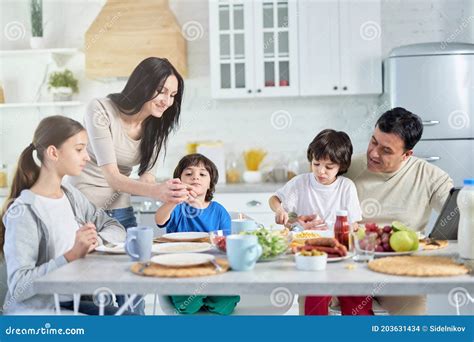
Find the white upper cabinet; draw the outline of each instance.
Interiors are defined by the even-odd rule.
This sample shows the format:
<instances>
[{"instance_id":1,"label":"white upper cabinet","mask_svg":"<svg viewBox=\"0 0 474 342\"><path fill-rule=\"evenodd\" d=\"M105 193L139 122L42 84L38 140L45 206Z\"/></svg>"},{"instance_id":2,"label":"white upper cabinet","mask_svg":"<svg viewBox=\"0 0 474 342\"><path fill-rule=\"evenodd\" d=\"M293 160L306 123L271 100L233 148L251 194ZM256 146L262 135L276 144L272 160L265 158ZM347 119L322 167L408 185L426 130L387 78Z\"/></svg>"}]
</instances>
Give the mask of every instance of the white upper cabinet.
<instances>
[{"instance_id":1,"label":"white upper cabinet","mask_svg":"<svg viewBox=\"0 0 474 342\"><path fill-rule=\"evenodd\" d=\"M211 82L213 98L244 98L251 97L371 94L378 94L382 92L382 77L380 13L380 0L209 0L210 24L209 28L210 42Z\"/></svg>"},{"instance_id":2,"label":"white upper cabinet","mask_svg":"<svg viewBox=\"0 0 474 342\"><path fill-rule=\"evenodd\" d=\"M299 23L299 43L300 79L300 95L306 96L313 95L331 95L380 94L382 90L381 26L380 25L380 0L298 0Z\"/></svg>"},{"instance_id":3,"label":"white upper cabinet","mask_svg":"<svg viewBox=\"0 0 474 342\"><path fill-rule=\"evenodd\" d=\"M294 96L299 94L298 66L297 17L297 4L295 0L258 0L254 1L222 0L210 0L209 4L210 18L210 31L211 80L213 96L217 98L232 98L270 96Z\"/></svg>"}]
</instances>

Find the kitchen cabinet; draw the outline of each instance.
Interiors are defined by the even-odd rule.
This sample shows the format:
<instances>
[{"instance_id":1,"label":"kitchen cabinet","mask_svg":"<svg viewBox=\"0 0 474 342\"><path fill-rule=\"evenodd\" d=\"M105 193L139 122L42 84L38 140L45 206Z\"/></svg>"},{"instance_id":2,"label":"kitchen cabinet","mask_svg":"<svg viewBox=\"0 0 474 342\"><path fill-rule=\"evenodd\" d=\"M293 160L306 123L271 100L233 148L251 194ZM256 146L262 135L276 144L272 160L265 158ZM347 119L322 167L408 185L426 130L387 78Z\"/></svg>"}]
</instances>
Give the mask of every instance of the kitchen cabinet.
<instances>
[{"instance_id":1,"label":"kitchen cabinet","mask_svg":"<svg viewBox=\"0 0 474 342\"><path fill-rule=\"evenodd\" d=\"M295 96L299 94L299 87L297 27L297 0L258 0L254 1L232 0L209 0L209 17L211 77L211 83L213 98L239 98L283 96Z\"/></svg>"},{"instance_id":2,"label":"kitchen cabinet","mask_svg":"<svg viewBox=\"0 0 474 342\"><path fill-rule=\"evenodd\" d=\"M215 194L214 199L216 201L225 207L228 212L237 212L245 214L253 219L257 222L262 224L266 227L268 227L275 224L274 214L270 208L268 202L269 198L273 195L273 192L266 193L221 193Z\"/></svg>"},{"instance_id":3,"label":"kitchen cabinet","mask_svg":"<svg viewBox=\"0 0 474 342\"><path fill-rule=\"evenodd\" d=\"M298 52L300 69L300 95L304 96L317 95L337 95L378 94L382 93L382 68L381 47L380 0L342 0L326 1L298 0L298 30L299 48Z\"/></svg>"}]
</instances>

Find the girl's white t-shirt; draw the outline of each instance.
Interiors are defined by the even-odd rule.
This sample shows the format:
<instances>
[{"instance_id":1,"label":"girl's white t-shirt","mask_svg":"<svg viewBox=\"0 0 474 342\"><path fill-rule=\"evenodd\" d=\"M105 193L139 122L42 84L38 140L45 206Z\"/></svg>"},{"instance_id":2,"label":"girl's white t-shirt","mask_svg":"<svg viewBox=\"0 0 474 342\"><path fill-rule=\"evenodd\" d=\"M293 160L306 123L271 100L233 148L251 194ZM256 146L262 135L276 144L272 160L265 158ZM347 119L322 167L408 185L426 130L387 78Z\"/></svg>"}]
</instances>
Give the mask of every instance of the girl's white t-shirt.
<instances>
[{"instance_id":1,"label":"girl's white t-shirt","mask_svg":"<svg viewBox=\"0 0 474 342\"><path fill-rule=\"evenodd\" d=\"M54 224L48 226L50 238L50 240L54 245L55 254L54 259L62 255L63 255L73 247L75 239L76 232L79 228L79 225L75 218L71 205L65 194L60 198L54 199L37 195L35 199L41 211L42 215L48 217L48 220ZM60 295L60 301L72 301L73 297L72 296Z\"/></svg>"},{"instance_id":2,"label":"girl's white t-shirt","mask_svg":"<svg viewBox=\"0 0 474 342\"><path fill-rule=\"evenodd\" d=\"M333 230L336 217L336 210L347 210L349 223L353 223L362 220L360 205L355 184L348 178L339 175L331 185L324 185L318 182L312 173L306 173L297 176L292 179L275 193L282 203L284 209L288 212L292 211L300 215L307 215L318 214L327 224L329 229Z\"/></svg>"}]
</instances>

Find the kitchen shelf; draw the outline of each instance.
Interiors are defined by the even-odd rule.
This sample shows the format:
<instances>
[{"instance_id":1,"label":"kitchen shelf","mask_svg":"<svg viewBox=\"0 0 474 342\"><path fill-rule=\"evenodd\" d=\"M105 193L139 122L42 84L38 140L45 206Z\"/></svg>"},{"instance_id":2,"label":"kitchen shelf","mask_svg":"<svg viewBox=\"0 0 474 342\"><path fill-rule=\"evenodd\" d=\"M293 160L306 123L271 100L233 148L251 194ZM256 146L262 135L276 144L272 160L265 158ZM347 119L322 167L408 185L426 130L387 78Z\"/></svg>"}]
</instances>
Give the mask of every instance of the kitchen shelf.
<instances>
[{"instance_id":1,"label":"kitchen shelf","mask_svg":"<svg viewBox=\"0 0 474 342\"><path fill-rule=\"evenodd\" d=\"M52 48L50 49L27 49L5 50L0 50L0 57L7 56L29 55L40 54L45 54L68 55L73 55L79 52L79 48Z\"/></svg>"},{"instance_id":2,"label":"kitchen shelf","mask_svg":"<svg viewBox=\"0 0 474 342\"><path fill-rule=\"evenodd\" d=\"M19 103L8 103L0 104L0 109L7 108L24 108L45 107L67 107L80 106L82 103L78 101L58 101L56 102L41 102Z\"/></svg>"}]
</instances>

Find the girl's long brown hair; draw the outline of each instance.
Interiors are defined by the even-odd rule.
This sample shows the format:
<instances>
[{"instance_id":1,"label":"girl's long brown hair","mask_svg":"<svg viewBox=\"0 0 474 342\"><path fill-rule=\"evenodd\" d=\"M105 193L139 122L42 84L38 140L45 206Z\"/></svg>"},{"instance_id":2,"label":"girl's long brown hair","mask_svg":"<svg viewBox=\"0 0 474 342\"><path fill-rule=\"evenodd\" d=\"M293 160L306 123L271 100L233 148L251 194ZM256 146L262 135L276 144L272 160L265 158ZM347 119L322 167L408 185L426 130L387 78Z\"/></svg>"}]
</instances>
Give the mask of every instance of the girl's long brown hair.
<instances>
[{"instance_id":1,"label":"girl's long brown hair","mask_svg":"<svg viewBox=\"0 0 474 342\"><path fill-rule=\"evenodd\" d=\"M37 157L43 164L44 153L48 147L52 145L59 149L66 140L85 129L79 122L64 116L57 115L48 117L42 120L35 131L32 143L24 149L19 158L16 171L13 180L9 195L2 211L0 223L0 254L3 254L4 237L6 228L3 221L3 218L11 204L19 197L21 192L26 189L30 189L37 181L40 173L40 168L36 163L33 156L34 149L37 151Z\"/></svg>"}]
</instances>

